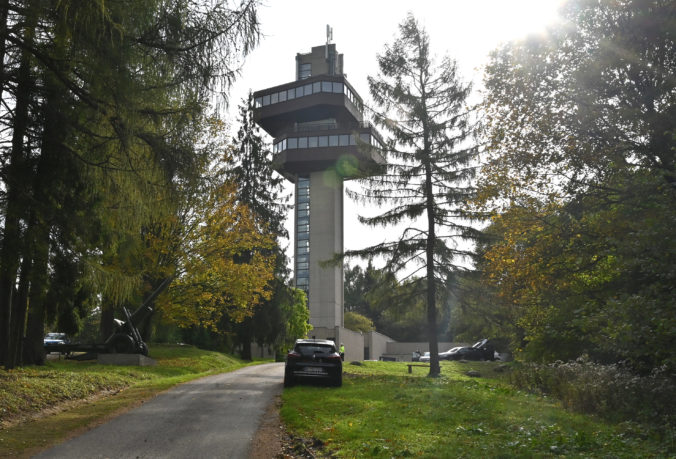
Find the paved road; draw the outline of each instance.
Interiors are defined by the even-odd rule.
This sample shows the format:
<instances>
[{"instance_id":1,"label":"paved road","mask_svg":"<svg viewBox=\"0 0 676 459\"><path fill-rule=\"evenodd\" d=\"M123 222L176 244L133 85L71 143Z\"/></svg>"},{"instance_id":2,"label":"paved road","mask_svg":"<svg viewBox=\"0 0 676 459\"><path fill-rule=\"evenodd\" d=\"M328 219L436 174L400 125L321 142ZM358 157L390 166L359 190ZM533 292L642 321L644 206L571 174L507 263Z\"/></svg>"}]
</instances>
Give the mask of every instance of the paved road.
<instances>
[{"instance_id":1,"label":"paved road","mask_svg":"<svg viewBox=\"0 0 676 459\"><path fill-rule=\"evenodd\" d=\"M254 435L261 421L265 410L282 388L283 364L274 363L243 368L234 372L210 376L178 386L99 427L36 456L40 458L246 458Z\"/></svg>"}]
</instances>

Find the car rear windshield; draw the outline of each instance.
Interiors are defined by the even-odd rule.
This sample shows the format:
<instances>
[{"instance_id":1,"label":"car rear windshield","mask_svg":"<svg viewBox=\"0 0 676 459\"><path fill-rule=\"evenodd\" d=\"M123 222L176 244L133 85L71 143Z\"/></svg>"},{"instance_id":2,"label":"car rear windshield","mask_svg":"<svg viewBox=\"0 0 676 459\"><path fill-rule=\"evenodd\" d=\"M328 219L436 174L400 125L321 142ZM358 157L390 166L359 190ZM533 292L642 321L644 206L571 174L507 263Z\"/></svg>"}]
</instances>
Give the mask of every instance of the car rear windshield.
<instances>
[{"instance_id":1,"label":"car rear windshield","mask_svg":"<svg viewBox=\"0 0 676 459\"><path fill-rule=\"evenodd\" d=\"M318 344L306 343L296 344L296 348L295 350L303 355L310 355L316 353L324 353L329 354L335 352L334 347L330 345Z\"/></svg>"}]
</instances>

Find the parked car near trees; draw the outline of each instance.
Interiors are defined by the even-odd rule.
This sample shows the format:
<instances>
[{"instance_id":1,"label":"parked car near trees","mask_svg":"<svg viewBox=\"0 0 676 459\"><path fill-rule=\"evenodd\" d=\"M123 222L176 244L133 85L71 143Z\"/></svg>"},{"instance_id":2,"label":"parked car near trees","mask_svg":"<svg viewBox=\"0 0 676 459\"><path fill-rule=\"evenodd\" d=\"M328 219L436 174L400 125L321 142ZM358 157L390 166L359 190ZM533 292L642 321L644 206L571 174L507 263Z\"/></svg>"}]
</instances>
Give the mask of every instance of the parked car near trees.
<instances>
[{"instance_id":1,"label":"parked car near trees","mask_svg":"<svg viewBox=\"0 0 676 459\"><path fill-rule=\"evenodd\" d=\"M462 345L458 347L454 347L444 352L439 353L439 356L440 360L451 360L447 357L461 349L462 349Z\"/></svg>"},{"instance_id":2,"label":"parked car near trees","mask_svg":"<svg viewBox=\"0 0 676 459\"><path fill-rule=\"evenodd\" d=\"M48 332L45 336L43 342L45 346L60 344L66 344L68 341L65 333Z\"/></svg>"},{"instance_id":3,"label":"parked car near trees","mask_svg":"<svg viewBox=\"0 0 676 459\"><path fill-rule=\"evenodd\" d=\"M498 357L492 345L490 344L488 339L483 339L471 346L462 346L454 347L444 352L439 352L439 360L496 360ZM420 362L430 362L430 352L426 352L419 359Z\"/></svg>"},{"instance_id":4,"label":"parked car near trees","mask_svg":"<svg viewBox=\"0 0 676 459\"><path fill-rule=\"evenodd\" d=\"M52 352L60 352L58 349L58 345L67 344L69 343L66 333L50 332L44 336L43 343L45 350L48 354Z\"/></svg>"},{"instance_id":5,"label":"parked car near trees","mask_svg":"<svg viewBox=\"0 0 676 459\"><path fill-rule=\"evenodd\" d=\"M284 380L284 386L289 387L293 385L302 378L325 380L336 386L342 386L342 360L334 342L330 340L314 339L300 339L295 342L294 348L287 354L285 367Z\"/></svg>"},{"instance_id":6,"label":"parked car near trees","mask_svg":"<svg viewBox=\"0 0 676 459\"><path fill-rule=\"evenodd\" d=\"M495 349L490 345L488 339L483 339L469 347L455 347L445 352L439 354L439 359L450 360L489 360L491 361L496 359Z\"/></svg>"}]
</instances>

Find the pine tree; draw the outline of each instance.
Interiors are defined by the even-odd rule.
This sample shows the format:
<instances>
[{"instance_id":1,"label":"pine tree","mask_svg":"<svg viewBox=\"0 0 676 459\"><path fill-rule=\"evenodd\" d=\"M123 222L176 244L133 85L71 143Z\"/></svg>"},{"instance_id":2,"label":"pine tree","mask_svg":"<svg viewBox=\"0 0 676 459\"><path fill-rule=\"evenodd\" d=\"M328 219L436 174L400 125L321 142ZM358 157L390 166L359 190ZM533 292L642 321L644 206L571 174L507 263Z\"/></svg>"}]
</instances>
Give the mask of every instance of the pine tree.
<instances>
[{"instance_id":1,"label":"pine tree","mask_svg":"<svg viewBox=\"0 0 676 459\"><path fill-rule=\"evenodd\" d=\"M347 252L346 256L386 257L387 269L395 273L416 266L412 274L424 273L417 281L421 294L425 294L431 359L430 376L439 375L437 327L437 304L445 294L446 281L454 271L464 269L457 263L472 254L463 241L477 237L478 233L469 222L478 217L466 208L474 190L470 181L474 177L477 147L471 143L472 128L466 103L471 87L460 82L455 62L446 56L437 64L430 55L429 37L410 14L399 28L399 37L378 56L379 75L369 78L370 92L379 109L374 115L375 123L391 135L386 147L388 162L386 174L362 179L362 191L350 191L352 197L390 208L376 217L360 217L360 221L370 226L389 226L409 221L398 240L380 244L361 250Z\"/></svg>"},{"instance_id":2,"label":"pine tree","mask_svg":"<svg viewBox=\"0 0 676 459\"><path fill-rule=\"evenodd\" d=\"M285 331L284 322L275 319L283 315L282 308L286 298L292 296L286 283L288 276L287 260L279 239L289 237L284 225L288 197L283 194L283 178L273 170L271 151L265 147L258 127L253 118L253 98L251 94L240 104L240 126L232 150L232 156L226 159L226 165L230 179L237 184L238 199L250 207L261 230L269 232L278 238L274 249L277 260L275 278L269 286L273 293L272 298L259 304L252 317L246 319L235 327L240 343L243 348L243 358L251 359L251 343L255 341L262 345L267 344L273 345L282 342Z\"/></svg>"}]
</instances>

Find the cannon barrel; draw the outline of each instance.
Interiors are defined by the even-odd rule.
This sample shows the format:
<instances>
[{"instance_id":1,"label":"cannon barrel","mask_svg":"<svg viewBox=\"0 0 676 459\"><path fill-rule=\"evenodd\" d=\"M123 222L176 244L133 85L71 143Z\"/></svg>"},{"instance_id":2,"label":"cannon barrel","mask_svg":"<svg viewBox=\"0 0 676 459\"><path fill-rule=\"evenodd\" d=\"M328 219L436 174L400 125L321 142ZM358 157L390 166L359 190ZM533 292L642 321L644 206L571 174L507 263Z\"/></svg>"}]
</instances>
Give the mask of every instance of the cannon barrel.
<instances>
[{"instance_id":1,"label":"cannon barrel","mask_svg":"<svg viewBox=\"0 0 676 459\"><path fill-rule=\"evenodd\" d=\"M142 322L154 309L150 306L155 299L166 289L173 280L175 276L169 276L146 298L141 306L135 311L131 314L130 319L133 324L138 324Z\"/></svg>"},{"instance_id":2,"label":"cannon barrel","mask_svg":"<svg viewBox=\"0 0 676 459\"><path fill-rule=\"evenodd\" d=\"M136 325L142 322L153 310L150 305L160 293L166 289L173 280L175 276L172 275L162 281L158 287L144 300L142 305L132 314L124 307L122 309L125 316L125 321L115 319L116 325L116 331L102 344L64 344L45 346L46 352L58 352L66 354L73 352L85 352L85 354L74 355L69 357L78 360L89 360L95 358L100 353L139 353L144 355L148 355L148 349L140 334Z\"/></svg>"},{"instance_id":3,"label":"cannon barrel","mask_svg":"<svg viewBox=\"0 0 676 459\"><path fill-rule=\"evenodd\" d=\"M125 321L116 321L118 324L116 331L104 342L111 352L124 353L140 353L147 356L148 349L146 344L142 339L141 335L137 327L153 310L150 305L159 294L169 286L175 276L170 276L163 281L144 301L142 305L132 314L124 307L122 309L125 316Z\"/></svg>"}]
</instances>

